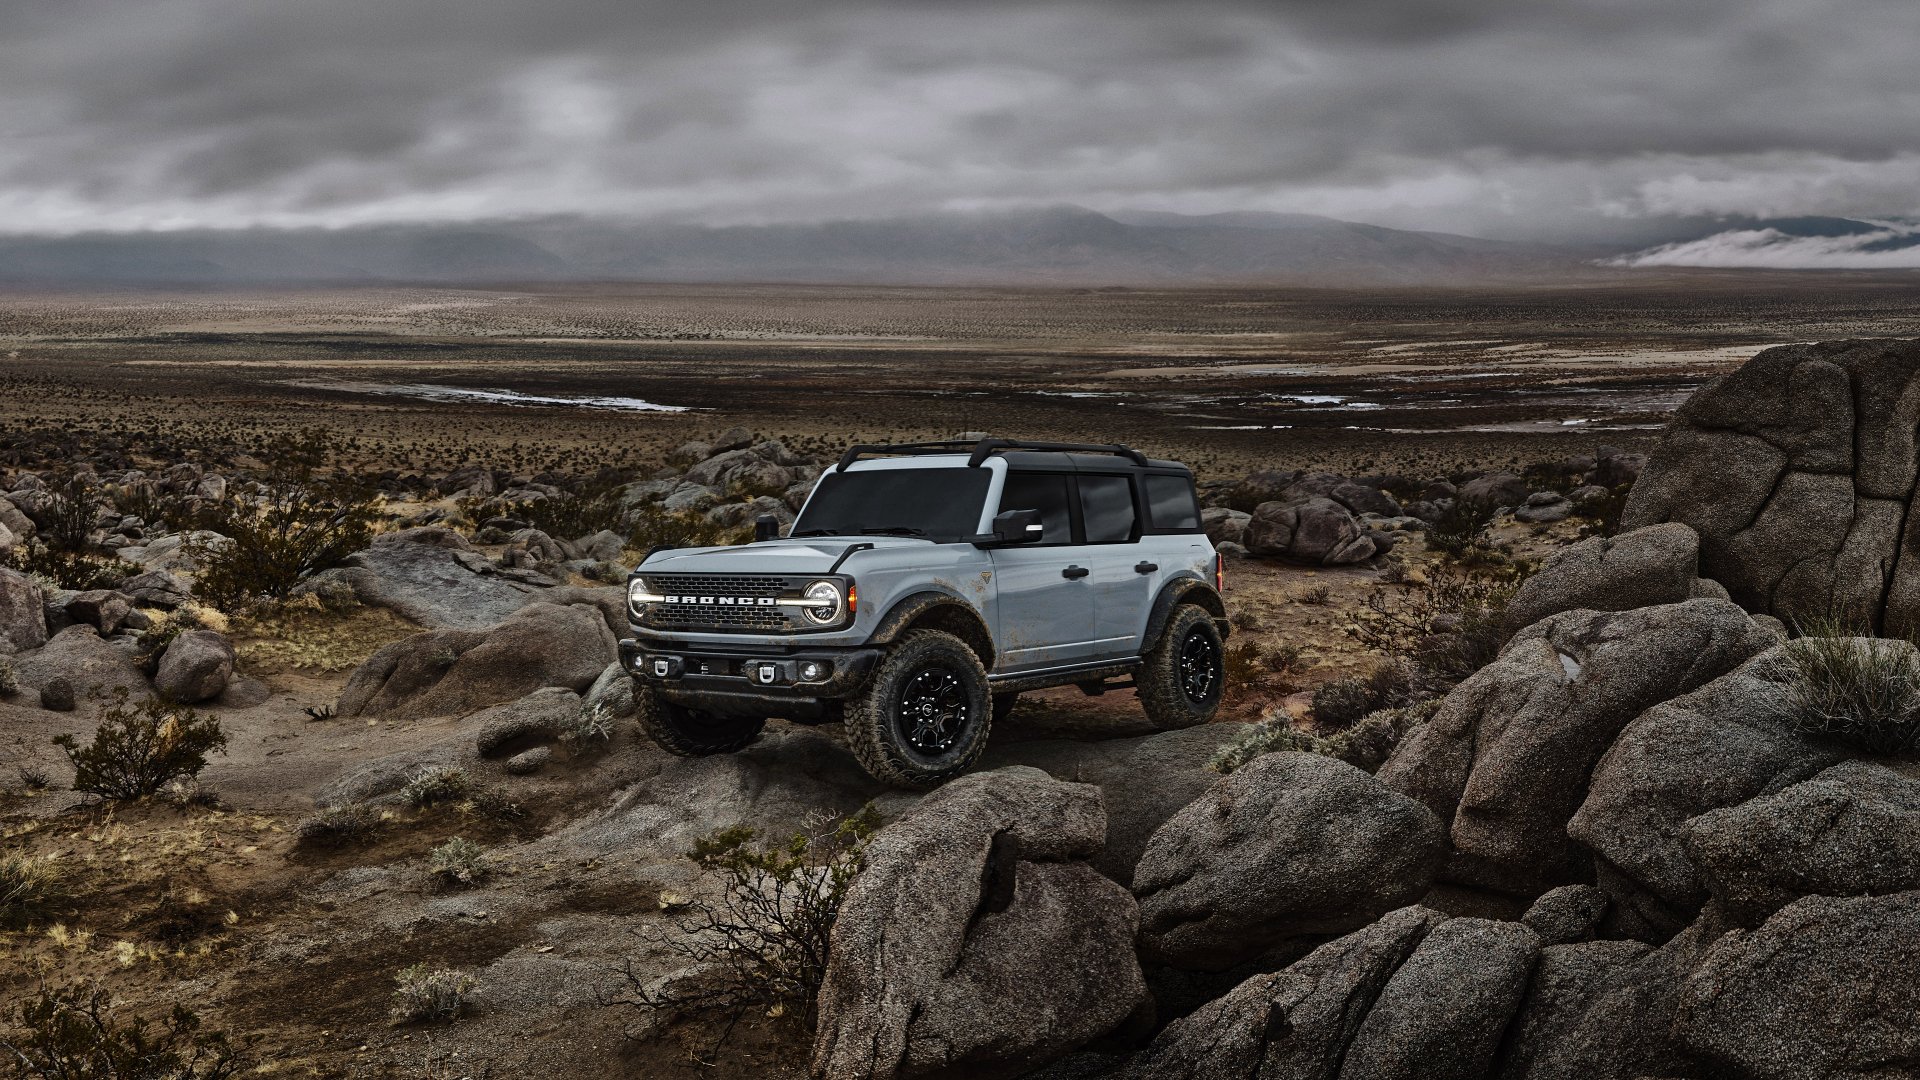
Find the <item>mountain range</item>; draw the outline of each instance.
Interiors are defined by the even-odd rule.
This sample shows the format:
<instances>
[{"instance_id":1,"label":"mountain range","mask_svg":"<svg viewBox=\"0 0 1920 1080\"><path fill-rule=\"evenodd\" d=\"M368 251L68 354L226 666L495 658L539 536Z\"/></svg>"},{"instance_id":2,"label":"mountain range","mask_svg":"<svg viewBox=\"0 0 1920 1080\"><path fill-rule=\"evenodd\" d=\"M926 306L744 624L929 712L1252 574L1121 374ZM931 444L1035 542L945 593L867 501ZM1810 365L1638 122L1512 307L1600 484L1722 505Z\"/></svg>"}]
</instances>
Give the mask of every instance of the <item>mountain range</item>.
<instances>
[{"instance_id":1,"label":"mountain range","mask_svg":"<svg viewBox=\"0 0 1920 1080\"><path fill-rule=\"evenodd\" d=\"M1366 225L1309 215L1250 212L1197 216L1152 212L1106 214L1065 206L994 213L948 213L878 220L720 227L566 219L467 226L419 226L324 230L252 230L0 237L0 282L161 284L602 281L947 284L1164 285L1203 283L1407 284L1516 278L1581 269L1581 260L1552 248Z\"/></svg>"},{"instance_id":2,"label":"mountain range","mask_svg":"<svg viewBox=\"0 0 1920 1080\"><path fill-rule=\"evenodd\" d=\"M452 226L426 225L324 230L243 230L0 237L0 283L48 285L137 284L173 285L434 283L455 284L590 281L948 285L1170 286L1200 284L1407 285L1529 281L1665 266L1889 268L1920 266L1920 228L1910 223L1826 218L1685 222L1662 244L1636 252L1529 244L1369 225L1310 215L1247 211L1198 216L1154 211L1097 212L1072 205L986 213L946 213L888 219L718 227L566 218Z\"/></svg>"}]
</instances>

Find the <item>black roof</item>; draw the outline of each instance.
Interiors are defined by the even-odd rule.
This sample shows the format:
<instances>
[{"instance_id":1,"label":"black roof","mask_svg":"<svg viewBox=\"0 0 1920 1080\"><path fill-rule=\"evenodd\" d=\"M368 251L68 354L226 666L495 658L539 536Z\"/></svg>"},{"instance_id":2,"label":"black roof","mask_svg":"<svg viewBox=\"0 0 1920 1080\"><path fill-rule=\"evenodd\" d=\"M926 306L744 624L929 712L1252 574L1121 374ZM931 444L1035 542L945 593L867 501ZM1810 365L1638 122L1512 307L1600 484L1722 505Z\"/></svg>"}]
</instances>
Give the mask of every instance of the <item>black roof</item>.
<instances>
[{"instance_id":1,"label":"black roof","mask_svg":"<svg viewBox=\"0 0 1920 1080\"><path fill-rule=\"evenodd\" d=\"M969 454L969 467L977 467L990 457L1001 456L1012 466L1021 468L1111 471L1116 467L1191 472L1188 467L1179 462L1147 458L1142 452L1121 444L1070 443L987 438L975 441L955 440L898 444L857 445L848 449L837 464L842 471L864 457Z\"/></svg>"}]
</instances>

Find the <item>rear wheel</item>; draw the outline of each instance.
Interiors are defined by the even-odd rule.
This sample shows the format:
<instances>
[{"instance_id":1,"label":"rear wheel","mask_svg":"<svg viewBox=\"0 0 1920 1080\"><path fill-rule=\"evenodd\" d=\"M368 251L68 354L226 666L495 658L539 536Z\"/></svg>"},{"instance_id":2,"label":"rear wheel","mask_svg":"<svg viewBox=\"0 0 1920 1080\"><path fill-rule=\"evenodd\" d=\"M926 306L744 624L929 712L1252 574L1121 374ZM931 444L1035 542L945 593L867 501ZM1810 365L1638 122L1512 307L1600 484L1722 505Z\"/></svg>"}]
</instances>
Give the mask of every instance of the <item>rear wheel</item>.
<instances>
[{"instance_id":1,"label":"rear wheel","mask_svg":"<svg viewBox=\"0 0 1920 1080\"><path fill-rule=\"evenodd\" d=\"M919 788L931 786L968 768L983 751L995 711L984 668L972 650L957 637L937 630L917 630L904 635L887 653L861 695L847 703L845 724L850 744L864 768L876 778L897 786Z\"/></svg>"},{"instance_id":2,"label":"rear wheel","mask_svg":"<svg viewBox=\"0 0 1920 1080\"><path fill-rule=\"evenodd\" d=\"M756 740L765 725L765 717L736 716L703 712L660 698L649 684L636 679L634 699L640 727L654 742L671 753L681 756L705 756L739 751Z\"/></svg>"},{"instance_id":3,"label":"rear wheel","mask_svg":"<svg viewBox=\"0 0 1920 1080\"><path fill-rule=\"evenodd\" d=\"M1176 608L1158 643L1144 656L1137 678L1138 693L1149 721L1160 731L1188 727L1209 721L1218 709L1224 688L1224 645L1219 631L1209 611L1187 603Z\"/></svg>"}]
</instances>

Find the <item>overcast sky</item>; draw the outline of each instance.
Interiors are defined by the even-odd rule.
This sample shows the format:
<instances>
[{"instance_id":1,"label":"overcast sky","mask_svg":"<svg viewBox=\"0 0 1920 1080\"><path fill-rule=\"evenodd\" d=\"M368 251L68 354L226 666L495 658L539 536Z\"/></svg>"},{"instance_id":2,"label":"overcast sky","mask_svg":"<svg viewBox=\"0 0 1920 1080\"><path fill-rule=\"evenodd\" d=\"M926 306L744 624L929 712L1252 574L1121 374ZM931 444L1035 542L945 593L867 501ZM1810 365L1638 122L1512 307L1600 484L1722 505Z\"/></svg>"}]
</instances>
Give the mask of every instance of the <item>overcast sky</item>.
<instances>
[{"instance_id":1,"label":"overcast sky","mask_svg":"<svg viewBox=\"0 0 1920 1080\"><path fill-rule=\"evenodd\" d=\"M1267 208L1505 237L1648 235L1646 221L1676 215L1920 215L1920 4L1912 0L1310 0L1290 2L810 2L806 0L0 0L0 230L45 232L250 225L327 225L589 213L729 223L834 218L1056 202L1197 212Z\"/></svg>"}]
</instances>

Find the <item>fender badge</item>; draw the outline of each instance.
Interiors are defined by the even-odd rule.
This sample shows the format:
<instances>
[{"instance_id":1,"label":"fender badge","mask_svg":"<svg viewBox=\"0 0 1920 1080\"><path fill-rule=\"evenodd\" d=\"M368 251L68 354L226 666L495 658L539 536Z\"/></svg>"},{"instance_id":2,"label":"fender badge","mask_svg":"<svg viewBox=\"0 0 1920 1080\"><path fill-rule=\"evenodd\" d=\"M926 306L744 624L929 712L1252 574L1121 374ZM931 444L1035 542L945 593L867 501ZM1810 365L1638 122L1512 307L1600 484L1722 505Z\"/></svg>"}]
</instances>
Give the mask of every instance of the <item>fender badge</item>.
<instances>
[{"instance_id":1,"label":"fender badge","mask_svg":"<svg viewBox=\"0 0 1920 1080\"><path fill-rule=\"evenodd\" d=\"M983 571L979 573L983 582L990 582L993 572L991 571Z\"/></svg>"}]
</instances>

